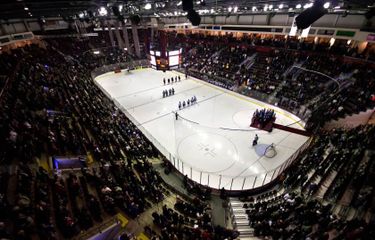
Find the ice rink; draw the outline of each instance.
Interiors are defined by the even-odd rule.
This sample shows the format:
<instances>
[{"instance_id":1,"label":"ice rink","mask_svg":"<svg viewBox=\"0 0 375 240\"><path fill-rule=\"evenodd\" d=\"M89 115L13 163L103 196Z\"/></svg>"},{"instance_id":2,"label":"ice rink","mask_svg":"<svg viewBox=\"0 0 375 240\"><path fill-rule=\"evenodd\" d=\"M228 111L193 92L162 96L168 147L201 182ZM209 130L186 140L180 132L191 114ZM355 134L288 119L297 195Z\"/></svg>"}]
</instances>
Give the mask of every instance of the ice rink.
<instances>
[{"instance_id":1,"label":"ice rink","mask_svg":"<svg viewBox=\"0 0 375 240\"><path fill-rule=\"evenodd\" d=\"M191 77L187 79L180 73L171 71L165 73L151 69L140 69L129 72L113 73L107 73L95 78L97 84L125 113L172 163L178 170L193 180L204 185L219 189L223 187L231 190L251 189L266 184L275 178L285 166L288 159L307 141L308 137L285 131L274 129L271 133L249 127L253 113L256 109L267 108L273 108L276 112L276 123L302 129L303 125L299 118L281 109L221 88ZM180 118L176 121L174 112L178 110L178 102L185 100L196 95L197 103L178 112ZM273 143L278 154L271 158L263 156L265 148ZM181 82L175 83L163 86L163 78L169 78L181 75ZM175 95L163 98L162 91L174 87ZM256 147L250 146L256 133L260 137Z\"/></svg>"}]
</instances>

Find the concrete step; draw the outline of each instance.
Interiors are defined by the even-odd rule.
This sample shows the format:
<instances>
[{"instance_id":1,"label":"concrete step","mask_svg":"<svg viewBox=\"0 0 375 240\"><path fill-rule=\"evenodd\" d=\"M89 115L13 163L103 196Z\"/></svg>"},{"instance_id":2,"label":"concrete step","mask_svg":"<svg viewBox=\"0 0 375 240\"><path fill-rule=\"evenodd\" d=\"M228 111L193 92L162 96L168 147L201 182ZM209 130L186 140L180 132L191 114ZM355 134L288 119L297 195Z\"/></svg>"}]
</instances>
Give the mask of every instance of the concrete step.
<instances>
[{"instance_id":1,"label":"concrete step","mask_svg":"<svg viewBox=\"0 0 375 240\"><path fill-rule=\"evenodd\" d=\"M248 219L248 215L246 214L241 213L233 215L234 218L237 219Z\"/></svg>"},{"instance_id":2,"label":"concrete step","mask_svg":"<svg viewBox=\"0 0 375 240\"><path fill-rule=\"evenodd\" d=\"M249 226L249 221L245 221L241 220L242 221L235 222L234 225L238 227L243 226Z\"/></svg>"},{"instance_id":3,"label":"concrete step","mask_svg":"<svg viewBox=\"0 0 375 240\"><path fill-rule=\"evenodd\" d=\"M245 209L241 207L242 208L239 208L235 207L237 208L232 208L232 211L234 215L237 214L245 214L246 212L246 210Z\"/></svg>"},{"instance_id":4,"label":"concrete step","mask_svg":"<svg viewBox=\"0 0 375 240\"><path fill-rule=\"evenodd\" d=\"M254 230L255 229L253 229L248 226L244 227L246 226L240 226L239 228L238 226L236 230L240 233L240 237L243 236L241 237L248 236L253 236Z\"/></svg>"},{"instance_id":5,"label":"concrete step","mask_svg":"<svg viewBox=\"0 0 375 240\"><path fill-rule=\"evenodd\" d=\"M243 234L245 235L240 235L239 238L236 239L245 240L262 240L261 238L257 238L255 237L251 234Z\"/></svg>"},{"instance_id":6,"label":"concrete step","mask_svg":"<svg viewBox=\"0 0 375 240\"><path fill-rule=\"evenodd\" d=\"M244 203L239 201L235 201L237 202L230 202L230 206L233 208L238 208L243 207Z\"/></svg>"}]
</instances>

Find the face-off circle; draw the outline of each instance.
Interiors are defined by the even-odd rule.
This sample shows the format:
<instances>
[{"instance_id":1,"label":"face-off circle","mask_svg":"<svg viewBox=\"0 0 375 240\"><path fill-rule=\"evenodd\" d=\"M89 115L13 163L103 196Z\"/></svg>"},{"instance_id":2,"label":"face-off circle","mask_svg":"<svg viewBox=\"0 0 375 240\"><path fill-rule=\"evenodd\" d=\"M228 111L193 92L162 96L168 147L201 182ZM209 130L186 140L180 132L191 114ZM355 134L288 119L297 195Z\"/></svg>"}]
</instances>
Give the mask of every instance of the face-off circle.
<instances>
[{"instance_id":1,"label":"face-off circle","mask_svg":"<svg viewBox=\"0 0 375 240\"><path fill-rule=\"evenodd\" d=\"M224 171L229 168L237 161L239 157L235 145L227 138L221 135L209 133L202 132L188 136L181 140L178 146L177 151L180 159L186 164L193 167L193 169L198 170L204 172L212 173ZM197 165L197 161L199 161L199 165Z\"/></svg>"}]
</instances>

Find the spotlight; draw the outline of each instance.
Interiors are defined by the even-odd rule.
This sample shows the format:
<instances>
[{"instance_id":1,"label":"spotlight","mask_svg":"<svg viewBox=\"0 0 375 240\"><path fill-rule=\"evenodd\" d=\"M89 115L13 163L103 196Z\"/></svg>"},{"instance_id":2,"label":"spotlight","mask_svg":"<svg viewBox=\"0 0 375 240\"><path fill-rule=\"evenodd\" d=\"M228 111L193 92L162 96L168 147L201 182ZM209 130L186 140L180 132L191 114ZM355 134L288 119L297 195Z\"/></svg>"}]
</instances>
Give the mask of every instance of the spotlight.
<instances>
[{"instance_id":1,"label":"spotlight","mask_svg":"<svg viewBox=\"0 0 375 240\"><path fill-rule=\"evenodd\" d=\"M311 8L313 5L313 3L307 3L309 4L305 4L303 7L304 9Z\"/></svg>"},{"instance_id":2,"label":"spotlight","mask_svg":"<svg viewBox=\"0 0 375 240\"><path fill-rule=\"evenodd\" d=\"M100 16L106 16L108 13L107 9L104 7L100 7L100 9L98 11Z\"/></svg>"},{"instance_id":3,"label":"spotlight","mask_svg":"<svg viewBox=\"0 0 375 240\"><path fill-rule=\"evenodd\" d=\"M120 14L119 8L116 6L112 6L112 10L114 15L117 16L121 15Z\"/></svg>"},{"instance_id":4,"label":"spotlight","mask_svg":"<svg viewBox=\"0 0 375 240\"><path fill-rule=\"evenodd\" d=\"M151 3L147 3L144 7L144 9L149 10L152 8Z\"/></svg>"},{"instance_id":5,"label":"spotlight","mask_svg":"<svg viewBox=\"0 0 375 240\"><path fill-rule=\"evenodd\" d=\"M315 4L314 6L310 7L309 7L298 15L295 20L296 20L296 24L298 29L305 29L311 25L329 11L326 9L324 9L323 4Z\"/></svg>"},{"instance_id":6,"label":"spotlight","mask_svg":"<svg viewBox=\"0 0 375 240\"><path fill-rule=\"evenodd\" d=\"M297 4L296 7L296 9L299 9L303 6L301 4Z\"/></svg>"},{"instance_id":7,"label":"spotlight","mask_svg":"<svg viewBox=\"0 0 375 240\"><path fill-rule=\"evenodd\" d=\"M182 1L183 11L188 11L193 10L194 6L193 8L193 0L184 0Z\"/></svg>"},{"instance_id":8,"label":"spotlight","mask_svg":"<svg viewBox=\"0 0 375 240\"><path fill-rule=\"evenodd\" d=\"M130 20L132 24L137 25L140 23L141 19L139 15L132 15L131 17L130 15Z\"/></svg>"},{"instance_id":9,"label":"spotlight","mask_svg":"<svg viewBox=\"0 0 375 240\"><path fill-rule=\"evenodd\" d=\"M327 2L323 5L325 9L329 8L330 4L330 2Z\"/></svg>"},{"instance_id":10,"label":"spotlight","mask_svg":"<svg viewBox=\"0 0 375 240\"><path fill-rule=\"evenodd\" d=\"M188 11L187 17L190 22L191 22L193 26L197 26L199 25L201 21L201 17L199 15L196 11L192 9L193 10Z\"/></svg>"},{"instance_id":11,"label":"spotlight","mask_svg":"<svg viewBox=\"0 0 375 240\"><path fill-rule=\"evenodd\" d=\"M375 17L375 8L370 8L365 14L366 19L368 19L368 20L372 18L374 15Z\"/></svg>"}]
</instances>

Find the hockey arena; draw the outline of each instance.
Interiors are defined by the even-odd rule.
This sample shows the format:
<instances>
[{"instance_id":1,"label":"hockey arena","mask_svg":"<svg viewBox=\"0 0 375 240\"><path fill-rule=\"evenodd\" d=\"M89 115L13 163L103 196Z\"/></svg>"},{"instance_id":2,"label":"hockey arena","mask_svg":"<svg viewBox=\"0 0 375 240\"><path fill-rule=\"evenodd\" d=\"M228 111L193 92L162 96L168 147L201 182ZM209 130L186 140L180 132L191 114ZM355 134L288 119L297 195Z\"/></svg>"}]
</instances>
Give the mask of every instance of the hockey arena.
<instances>
[{"instance_id":1,"label":"hockey arena","mask_svg":"<svg viewBox=\"0 0 375 240\"><path fill-rule=\"evenodd\" d=\"M286 111L251 98L242 96L225 89L215 86L192 77L185 78L182 73L172 72L164 73L150 68L118 73L109 73L96 77L95 81L102 89L117 105L142 131L149 139L180 172L198 183L218 189L241 190L256 188L268 183L279 175L282 169L286 167L292 155L300 149L308 139L306 136L283 130L275 129L271 132L250 127L251 119L256 109L265 108L276 109L276 123L303 130L304 123L296 116ZM192 97L196 96L198 102L179 111L178 102ZM266 148L274 143L276 153L271 157L265 156ZM162 91L173 87L176 94L163 98ZM174 78L180 74L180 81L164 85L163 79ZM259 137L259 144L253 147L251 142L256 133ZM175 115L176 110L179 116L177 122Z\"/></svg>"},{"instance_id":2,"label":"hockey arena","mask_svg":"<svg viewBox=\"0 0 375 240\"><path fill-rule=\"evenodd\" d=\"M0 240L375 240L375 0L44 0L0 0Z\"/></svg>"}]
</instances>

